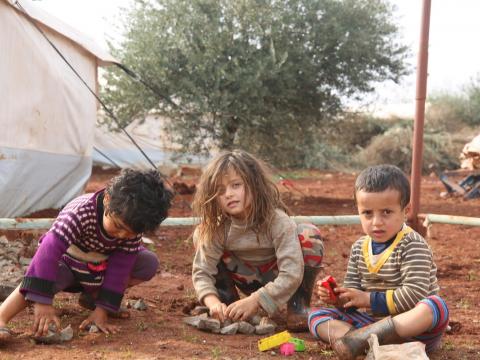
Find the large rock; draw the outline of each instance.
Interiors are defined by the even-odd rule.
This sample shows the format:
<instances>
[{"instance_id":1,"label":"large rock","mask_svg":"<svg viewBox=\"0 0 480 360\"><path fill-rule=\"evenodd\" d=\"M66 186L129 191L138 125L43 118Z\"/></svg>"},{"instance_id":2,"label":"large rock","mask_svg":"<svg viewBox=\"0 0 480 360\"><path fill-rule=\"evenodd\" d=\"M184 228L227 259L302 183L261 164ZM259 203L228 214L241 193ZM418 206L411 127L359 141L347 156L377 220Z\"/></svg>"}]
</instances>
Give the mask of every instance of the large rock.
<instances>
[{"instance_id":1,"label":"large rock","mask_svg":"<svg viewBox=\"0 0 480 360\"><path fill-rule=\"evenodd\" d=\"M238 332L244 334L253 334L255 331L255 327L249 323L244 321L241 321L237 324L239 324Z\"/></svg>"},{"instance_id":2,"label":"large rock","mask_svg":"<svg viewBox=\"0 0 480 360\"><path fill-rule=\"evenodd\" d=\"M239 323L233 323L220 329L220 333L224 335L231 335L236 334L239 328Z\"/></svg>"},{"instance_id":3,"label":"large rock","mask_svg":"<svg viewBox=\"0 0 480 360\"><path fill-rule=\"evenodd\" d=\"M69 325L61 331L59 332L54 331L54 329L49 329L48 333L44 336L32 337L33 341L37 344L58 344L72 340L73 336L73 331L72 327Z\"/></svg>"}]
</instances>

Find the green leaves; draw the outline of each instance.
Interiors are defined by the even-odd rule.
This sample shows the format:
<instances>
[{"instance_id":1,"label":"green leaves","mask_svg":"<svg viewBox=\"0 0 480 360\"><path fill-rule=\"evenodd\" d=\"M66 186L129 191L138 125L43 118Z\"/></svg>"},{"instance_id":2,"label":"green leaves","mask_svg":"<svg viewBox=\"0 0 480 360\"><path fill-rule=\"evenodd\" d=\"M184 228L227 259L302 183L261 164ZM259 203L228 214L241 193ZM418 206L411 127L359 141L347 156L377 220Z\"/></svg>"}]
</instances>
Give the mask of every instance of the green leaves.
<instances>
[{"instance_id":1,"label":"green leaves","mask_svg":"<svg viewBox=\"0 0 480 360\"><path fill-rule=\"evenodd\" d=\"M118 49L112 49L114 55L152 86L154 93L113 69L108 72L103 90L105 98L125 123L154 110L172 118L172 128L185 150L206 151L213 144L223 148L248 146L258 133L258 141L268 141L266 148L269 152L276 144L291 140L283 134L297 135L324 125L326 120L342 110L342 99L372 90L371 82L389 79L396 80L405 72L403 61L407 50L395 41L397 29L391 21L391 9L381 0L158 0L154 1L137 1L125 15L125 40ZM173 107L168 98L179 106Z\"/></svg>"}]
</instances>

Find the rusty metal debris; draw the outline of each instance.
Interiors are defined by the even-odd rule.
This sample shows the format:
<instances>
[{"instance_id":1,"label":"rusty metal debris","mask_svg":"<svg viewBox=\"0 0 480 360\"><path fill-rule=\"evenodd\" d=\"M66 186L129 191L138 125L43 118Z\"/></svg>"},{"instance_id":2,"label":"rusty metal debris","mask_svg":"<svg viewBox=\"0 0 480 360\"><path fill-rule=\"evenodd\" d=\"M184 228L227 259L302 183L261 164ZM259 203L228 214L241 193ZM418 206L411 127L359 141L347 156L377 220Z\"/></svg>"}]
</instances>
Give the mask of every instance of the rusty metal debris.
<instances>
[{"instance_id":1,"label":"rusty metal debris","mask_svg":"<svg viewBox=\"0 0 480 360\"><path fill-rule=\"evenodd\" d=\"M457 183L449 179L445 173L438 174L439 179L448 191L442 196L453 195L461 196L466 200L480 197L480 174L472 174L465 177Z\"/></svg>"}]
</instances>

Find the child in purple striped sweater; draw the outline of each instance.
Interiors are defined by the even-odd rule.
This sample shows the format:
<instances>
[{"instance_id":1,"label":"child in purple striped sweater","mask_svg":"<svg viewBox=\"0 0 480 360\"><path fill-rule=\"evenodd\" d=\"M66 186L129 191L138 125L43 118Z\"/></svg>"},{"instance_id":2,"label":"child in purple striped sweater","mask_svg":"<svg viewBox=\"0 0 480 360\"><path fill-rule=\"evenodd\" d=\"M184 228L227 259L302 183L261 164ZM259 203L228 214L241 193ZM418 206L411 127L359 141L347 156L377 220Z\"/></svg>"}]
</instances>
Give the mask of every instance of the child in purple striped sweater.
<instances>
[{"instance_id":1,"label":"child in purple striped sweater","mask_svg":"<svg viewBox=\"0 0 480 360\"><path fill-rule=\"evenodd\" d=\"M0 307L0 343L9 339L12 335L6 324L31 302L34 307L34 320L33 331L35 336L46 335L51 324L60 329L60 322L52 305L54 295L59 291L82 292L81 299L90 299L92 312L79 328L84 329L90 324L94 324L105 333L115 333L119 328L108 323L108 314L118 312L126 288L151 279L155 274L159 264L156 255L142 246L142 233L155 230L167 216L172 197L170 190L166 189L157 170L139 171L127 169L111 181L107 188L92 194L85 194L74 199L63 208L50 229L39 241L39 246L21 283Z\"/></svg>"}]
</instances>

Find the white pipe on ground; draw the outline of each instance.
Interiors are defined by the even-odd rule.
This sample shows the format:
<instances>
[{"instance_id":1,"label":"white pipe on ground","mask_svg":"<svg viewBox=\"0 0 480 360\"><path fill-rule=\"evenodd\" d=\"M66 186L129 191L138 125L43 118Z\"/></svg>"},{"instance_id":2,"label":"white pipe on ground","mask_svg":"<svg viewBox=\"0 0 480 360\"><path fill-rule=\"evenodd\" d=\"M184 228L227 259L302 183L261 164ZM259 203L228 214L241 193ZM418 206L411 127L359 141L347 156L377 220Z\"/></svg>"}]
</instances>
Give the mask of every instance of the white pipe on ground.
<instances>
[{"instance_id":1,"label":"white pipe on ground","mask_svg":"<svg viewBox=\"0 0 480 360\"><path fill-rule=\"evenodd\" d=\"M0 218L0 230L32 230L49 229L55 219L49 218ZM337 216L294 216L292 217L297 223L306 222L316 225L357 225L361 223L358 215L339 215ZM436 223L457 225L480 226L480 218L450 215L424 214L426 224ZM190 217L177 218L171 217L162 222L162 226L192 226L198 224L198 218Z\"/></svg>"}]
</instances>

